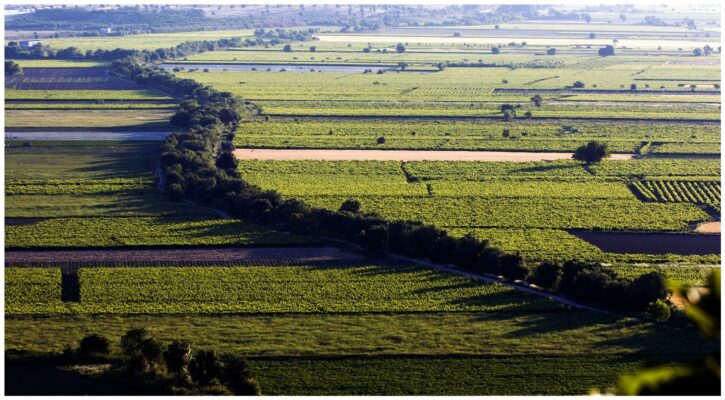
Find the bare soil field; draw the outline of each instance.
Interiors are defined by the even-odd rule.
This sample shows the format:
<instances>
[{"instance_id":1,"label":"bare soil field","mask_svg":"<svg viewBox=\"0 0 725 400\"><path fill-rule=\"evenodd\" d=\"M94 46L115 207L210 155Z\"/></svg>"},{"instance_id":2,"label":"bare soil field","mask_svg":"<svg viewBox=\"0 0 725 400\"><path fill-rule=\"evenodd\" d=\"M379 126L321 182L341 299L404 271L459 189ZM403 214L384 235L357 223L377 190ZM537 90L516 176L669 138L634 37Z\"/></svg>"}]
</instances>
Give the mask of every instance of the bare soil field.
<instances>
[{"instance_id":1,"label":"bare soil field","mask_svg":"<svg viewBox=\"0 0 725 400\"><path fill-rule=\"evenodd\" d=\"M695 229L694 232L698 233L709 234L717 234L721 233L721 224L720 220L715 222L708 222L699 224Z\"/></svg>"},{"instance_id":2,"label":"bare soil field","mask_svg":"<svg viewBox=\"0 0 725 400\"><path fill-rule=\"evenodd\" d=\"M720 245L720 235L703 235L689 234L620 232L572 231L574 235L596 246L606 252L625 254L669 254L696 255L719 254L721 250Z\"/></svg>"},{"instance_id":3,"label":"bare soil field","mask_svg":"<svg viewBox=\"0 0 725 400\"><path fill-rule=\"evenodd\" d=\"M542 152L513 152L491 151L463 151L423 150L419 151L413 150L334 150L312 149L237 149L233 152L238 159L279 160L328 160L332 161L353 160L400 161L483 161L500 162L504 161L513 162L547 161L572 159L572 153ZM628 160L632 158L632 154L613 154L610 159L617 160Z\"/></svg>"},{"instance_id":4,"label":"bare soil field","mask_svg":"<svg viewBox=\"0 0 725 400\"><path fill-rule=\"evenodd\" d=\"M5 251L5 266L43 266L69 264L85 264L102 266L125 265L156 265L183 266L211 264L230 264L271 265L311 265L329 263L362 263L369 259L359 254L347 252L335 247L262 247L258 248L189 248L179 249L141 249L125 250L121 249L37 251Z\"/></svg>"}]
</instances>

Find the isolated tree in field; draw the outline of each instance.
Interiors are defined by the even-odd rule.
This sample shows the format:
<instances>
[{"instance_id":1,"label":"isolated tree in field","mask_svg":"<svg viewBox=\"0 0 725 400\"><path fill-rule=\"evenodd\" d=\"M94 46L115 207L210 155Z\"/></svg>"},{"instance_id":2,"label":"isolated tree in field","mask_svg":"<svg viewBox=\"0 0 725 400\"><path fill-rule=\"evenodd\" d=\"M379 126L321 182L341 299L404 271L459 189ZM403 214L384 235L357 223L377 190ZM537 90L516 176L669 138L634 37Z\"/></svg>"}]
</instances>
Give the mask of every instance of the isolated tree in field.
<instances>
[{"instance_id":1,"label":"isolated tree in field","mask_svg":"<svg viewBox=\"0 0 725 400\"><path fill-rule=\"evenodd\" d=\"M498 47L492 47L491 49L491 53L494 54L500 54L500 48Z\"/></svg>"},{"instance_id":2,"label":"isolated tree in field","mask_svg":"<svg viewBox=\"0 0 725 400\"><path fill-rule=\"evenodd\" d=\"M580 81L577 81L572 84L573 89L574 88L584 88L585 86L585 84L584 83Z\"/></svg>"},{"instance_id":3,"label":"isolated tree in field","mask_svg":"<svg viewBox=\"0 0 725 400\"><path fill-rule=\"evenodd\" d=\"M311 46L309 49L310 52L316 52L316 46Z\"/></svg>"},{"instance_id":4,"label":"isolated tree in field","mask_svg":"<svg viewBox=\"0 0 725 400\"><path fill-rule=\"evenodd\" d=\"M593 33L590 33L588 37L590 38L588 39L594 39L596 38L596 34L592 32Z\"/></svg>"},{"instance_id":5,"label":"isolated tree in field","mask_svg":"<svg viewBox=\"0 0 725 400\"><path fill-rule=\"evenodd\" d=\"M368 46L368 47L363 48L362 52L363 51L365 53L370 53L371 49L372 48Z\"/></svg>"},{"instance_id":6,"label":"isolated tree in field","mask_svg":"<svg viewBox=\"0 0 725 400\"><path fill-rule=\"evenodd\" d=\"M11 75L22 74L22 69L20 65L16 63L12 60L6 60L5 63L5 75Z\"/></svg>"},{"instance_id":7,"label":"isolated tree in field","mask_svg":"<svg viewBox=\"0 0 725 400\"><path fill-rule=\"evenodd\" d=\"M711 46L707 45L706 44L703 48L703 54L706 56L710 56L712 53L713 49Z\"/></svg>"},{"instance_id":8,"label":"isolated tree in field","mask_svg":"<svg viewBox=\"0 0 725 400\"><path fill-rule=\"evenodd\" d=\"M584 19L586 23L590 23L592 19L592 18L588 13L584 13L583 15L582 13L582 18Z\"/></svg>"},{"instance_id":9,"label":"isolated tree in field","mask_svg":"<svg viewBox=\"0 0 725 400\"><path fill-rule=\"evenodd\" d=\"M339 210L339 211L346 212L356 213L360 211L361 205L361 203L357 200L353 199L349 199L345 201L344 201L341 206Z\"/></svg>"},{"instance_id":10,"label":"isolated tree in field","mask_svg":"<svg viewBox=\"0 0 725 400\"><path fill-rule=\"evenodd\" d=\"M283 47L283 51L286 52L293 52L292 46L290 44L287 44Z\"/></svg>"},{"instance_id":11,"label":"isolated tree in field","mask_svg":"<svg viewBox=\"0 0 725 400\"><path fill-rule=\"evenodd\" d=\"M556 48L548 48L547 51L547 55L555 55L556 53Z\"/></svg>"},{"instance_id":12,"label":"isolated tree in field","mask_svg":"<svg viewBox=\"0 0 725 400\"><path fill-rule=\"evenodd\" d=\"M540 95L536 94L530 99L533 104L537 107L541 107L542 103L543 103L543 99Z\"/></svg>"},{"instance_id":13,"label":"isolated tree in field","mask_svg":"<svg viewBox=\"0 0 725 400\"><path fill-rule=\"evenodd\" d=\"M637 84L632 83L630 86L630 91L636 91L637 89Z\"/></svg>"},{"instance_id":14,"label":"isolated tree in field","mask_svg":"<svg viewBox=\"0 0 725 400\"><path fill-rule=\"evenodd\" d=\"M693 55L696 56L702 56L703 52L701 48L695 48L693 51Z\"/></svg>"},{"instance_id":15,"label":"isolated tree in field","mask_svg":"<svg viewBox=\"0 0 725 400\"><path fill-rule=\"evenodd\" d=\"M606 45L598 50L598 55L602 57L613 56L615 53L614 47L611 45Z\"/></svg>"},{"instance_id":16,"label":"isolated tree in field","mask_svg":"<svg viewBox=\"0 0 725 400\"><path fill-rule=\"evenodd\" d=\"M400 54L405 52L406 50L406 48L404 44L402 43L398 43L395 48L396 52Z\"/></svg>"},{"instance_id":17,"label":"isolated tree in field","mask_svg":"<svg viewBox=\"0 0 725 400\"><path fill-rule=\"evenodd\" d=\"M192 359L192 351L188 342L177 340L168 345L167 350L162 354L168 371L173 374L178 384L188 381L189 376L189 366Z\"/></svg>"},{"instance_id":18,"label":"isolated tree in field","mask_svg":"<svg viewBox=\"0 0 725 400\"><path fill-rule=\"evenodd\" d=\"M401 71L406 71L404 70L408 67L408 63L404 62L400 62L399 61L398 66Z\"/></svg>"},{"instance_id":19,"label":"isolated tree in field","mask_svg":"<svg viewBox=\"0 0 725 400\"><path fill-rule=\"evenodd\" d=\"M606 143L601 143L597 141L591 141L584 145L581 146L574 152L573 159L584 162L587 164L597 163L609 155L608 149Z\"/></svg>"}]
</instances>

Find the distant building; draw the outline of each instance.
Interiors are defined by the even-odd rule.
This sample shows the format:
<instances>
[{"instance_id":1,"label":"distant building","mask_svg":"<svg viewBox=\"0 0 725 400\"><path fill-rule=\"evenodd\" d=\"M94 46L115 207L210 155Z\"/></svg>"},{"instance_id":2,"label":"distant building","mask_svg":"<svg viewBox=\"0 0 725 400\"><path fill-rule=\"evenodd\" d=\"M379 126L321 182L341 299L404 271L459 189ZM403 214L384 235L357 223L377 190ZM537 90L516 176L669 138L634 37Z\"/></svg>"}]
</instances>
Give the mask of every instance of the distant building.
<instances>
[{"instance_id":1,"label":"distant building","mask_svg":"<svg viewBox=\"0 0 725 400\"><path fill-rule=\"evenodd\" d=\"M112 31L112 27L109 27L105 28L101 28L100 30L102 34L111 34L113 30Z\"/></svg>"},{"instance_id":2,"label":"distant building","mask_svg":"<svg viewBox=\"0 0 725 400\"><path fill-rule=\"evenodd\" d=\"M28 48L33 47L37 45L42 45L42 41L40 40L20 40L19 43L20 47Z\"/></svg>"}]
</instances>

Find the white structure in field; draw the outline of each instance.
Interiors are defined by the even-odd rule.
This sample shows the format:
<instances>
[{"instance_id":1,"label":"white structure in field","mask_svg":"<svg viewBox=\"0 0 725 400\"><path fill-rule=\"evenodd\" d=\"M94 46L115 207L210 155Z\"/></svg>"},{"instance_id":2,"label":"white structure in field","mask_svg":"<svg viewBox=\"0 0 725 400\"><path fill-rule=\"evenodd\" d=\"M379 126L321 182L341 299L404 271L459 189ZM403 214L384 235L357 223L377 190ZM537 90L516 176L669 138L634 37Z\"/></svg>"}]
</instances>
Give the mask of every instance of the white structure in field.
<instances>
[{"instance_id":1,"label":"white structure in field","mask_svg":"<svg viewBox=\"0 0 725 400\"><path fill-rule=\"evenodd\" d=\"M37 45L42 45L42 41L40 40L20 40L19 43L20 47L28 48L33 47Z\"/></svg>"}]
</instances>

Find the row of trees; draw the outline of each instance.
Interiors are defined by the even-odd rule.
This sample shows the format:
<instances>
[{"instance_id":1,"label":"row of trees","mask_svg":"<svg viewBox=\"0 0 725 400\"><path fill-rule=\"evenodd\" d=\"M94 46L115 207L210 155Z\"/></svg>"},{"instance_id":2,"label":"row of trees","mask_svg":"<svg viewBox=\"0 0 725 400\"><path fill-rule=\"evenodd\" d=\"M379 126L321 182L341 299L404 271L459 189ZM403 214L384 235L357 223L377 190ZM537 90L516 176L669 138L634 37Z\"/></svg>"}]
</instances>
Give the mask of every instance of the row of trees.
<instances>
[{"instance_id":1,"label":"row of trees","mask_svg":"<svg viewBox=\"0 0 725 400\"><path fill-rule=\"evenodd\" d=\"M243 101L227 93L222 93L193 81L181 79L165 72L144 65L134 58L114 62L114 71L136 81L187 97L171 120L172 125L185 129L184 133L176 133L167 137L162 149L161 164L164 177L164 188L173 199L188 199L222 209L235 218L286 229L303 234L329 235L358 243L371 251L389 250L398 253L454 265L471 271L496 273L510 279L525 279L529 271L522 256L506 254L475 237L454 238L442 229L415 221L388 221L374 214L363 214L356 208L346 207L337 211L314 208L298 200L285 198L275 191L264 190L243 180L236 169L238 165L233 153L233 135L244 111ZM655 301L662 297L656 296L648 300ZM626 310L639 311L638 306Z\"/></svg>"},{"instance_id":2,"label":"row of trees","mask_svg":"<svg viewBox=\"0 0 725 400\"><path fill-rule=\"evenodd\" d=\"M190 344L182 340L174 340L165 347L144 328L134 328L126 332L120 339L121 357L120 371L129 379L135 382L148 382L155 384L162 382L169 385L172 392L179 394L214 394L261 395L261 389L245 358L230 354L218 355L214 350L200 350L193 352ZM83 357L109 357L111 342L106 337L96 334L84 336L77 349L66 348L64 354L66 358Z\"/></svg>"}]
</instances>

